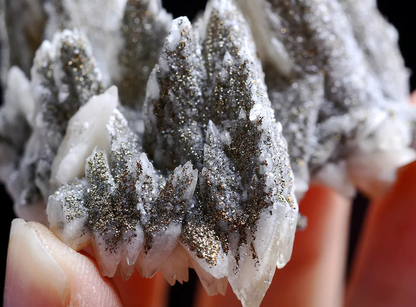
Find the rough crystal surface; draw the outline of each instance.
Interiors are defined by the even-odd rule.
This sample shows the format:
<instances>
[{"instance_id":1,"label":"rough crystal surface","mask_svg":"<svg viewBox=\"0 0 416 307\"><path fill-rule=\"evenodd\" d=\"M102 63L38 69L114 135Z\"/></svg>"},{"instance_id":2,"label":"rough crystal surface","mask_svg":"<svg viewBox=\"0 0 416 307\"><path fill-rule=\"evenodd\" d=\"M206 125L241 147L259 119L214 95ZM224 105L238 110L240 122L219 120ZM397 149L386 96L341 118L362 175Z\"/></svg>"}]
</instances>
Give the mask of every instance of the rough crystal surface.
<instances>
[{"instance_id":1,"label":"rough crystal surface","mask_svg":"<svg viewBox=\"0 0 416 307\"><path fill-rule=\"evenodd\" d=\"M160 270L170 284L187 281L189 267L195 270L209 295L225 292L228 282L244 306L259 306L277 268L281 268L290 260L296 227L303 223L298 213L297 200L308 190L310 182L320 182L350 196L357 188L374 195L380 187L393 181L396 168L414 159L416 111L408 103L407 72L397 47L397 33L378 13L374 0L210 0L204 13L193 23L183 16L174 20L163 8L160 0L18 0L0 1L1 80L5 90L5 103L0 110L0 176L14 200L17 215L46 223L61 240L77 250L92 246L102 275L130 277L136 267L143 276L151 277Z\"/></svg>"},{"instance_id":2,"label":"rough crystal surface","mask_svg":"<svg viewBox=\"0 0 416 307\"><path fill-rule=\"evenodd\" d=\"M277 119L282 123L289 145L289 151L297 182L297 195L301 196L307 189L310 180L331 186L349 197L355 193L354 184L369 194L378 193L369 186L378 182L391 182L398 167L415 159L415 152L410 148L412 141L411 133L414 111L409 105L408 74L397 47L397 34L378 12L374 0L357 1L309 0L294 1L260 0L236 0L251 25L265 70L268 91ZM385 143L373 141L384 138ZM368 171L362 171L372 165Z\"/></svg>"}]
</instances>

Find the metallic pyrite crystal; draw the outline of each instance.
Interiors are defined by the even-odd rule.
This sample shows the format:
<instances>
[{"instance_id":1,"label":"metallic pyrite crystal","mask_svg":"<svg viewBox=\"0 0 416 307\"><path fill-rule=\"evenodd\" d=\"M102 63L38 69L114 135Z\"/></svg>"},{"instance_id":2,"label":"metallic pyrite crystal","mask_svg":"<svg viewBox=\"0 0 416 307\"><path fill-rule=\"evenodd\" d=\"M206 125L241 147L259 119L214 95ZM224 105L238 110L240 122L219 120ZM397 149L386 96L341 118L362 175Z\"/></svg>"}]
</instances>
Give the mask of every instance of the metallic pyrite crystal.
<instances>
[{"instance_id":1,"label":"metallic pyrite crystal","mask_svg":"<svg viewBox=\"0 0 416 307\"><path fill-rule=\"evenodd\" d=\"M151 277L160 270L170 284L188 281L188 268L194 268L208 294L225 293L228 281L244 306L259 306L276 270L283 267L290 259L296 228L305 223L298 213L297 200L308 190L310 181L325 184L351 196L356 187L373 196L385 184L393 182L396 168L416 158L412 147L415 110L408 103L407 73L397 47L397 33L381 16L372 0L210 0L205 11L194 23L183 17L174 20L162 7L159 0L12 0L0 0L1 77L6 100L0 111L0 177L14 200L16 213L27 219L47 223L58 238L76 250L92 246L102 274L109 277L120 275L127 279L137 267L142 276ZM16 16L29 7L34 13Z\"/></svg>"}]
</instances>

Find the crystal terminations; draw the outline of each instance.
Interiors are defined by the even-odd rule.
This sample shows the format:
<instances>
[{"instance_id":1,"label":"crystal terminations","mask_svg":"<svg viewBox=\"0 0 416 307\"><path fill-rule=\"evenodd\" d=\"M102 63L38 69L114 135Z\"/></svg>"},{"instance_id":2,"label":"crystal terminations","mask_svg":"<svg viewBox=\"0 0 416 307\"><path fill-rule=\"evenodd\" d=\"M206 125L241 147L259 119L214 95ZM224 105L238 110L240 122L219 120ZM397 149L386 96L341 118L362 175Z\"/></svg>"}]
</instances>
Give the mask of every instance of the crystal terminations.
<instances>
[{"instance_id":1,"label":"crystal terminations","mask_svg":"<svg viewBox=\"0 0 416 307\"><path fill-rule=\"evenodd\" d=\"M228 282L244 306L259 306L277 267L282 268L290 259L298 217L297 197L302 197L311 180L331 186L349 196L357 187L369 193L376 193L375 183L392 182L396 168L415 158L412 142L415 111L408 104L407 74L397 48L395 32L378 13L373 1L315 0L287 1L210 0L204 13L192 25L186 17L173 20L157 0L70 1L66 0L19 0L12 3L0 1L0 17L12 16L20 13L22 7L32 7L34 13L22 18L2 18L6 31L1 32L2 50L2 79L6 89L5 104L0 112L0 176L14 199L17 215L49 224L51 229L64 242L78 250L92 244L102 275L130 277L136 267L144 277L151 277L160 270L171 284L188 280L188 267L194 268L208 294L224 293ZM375 50L373 41L382 41ZM370 28L364 20L372 20Z\"/></svg>"}]
</instances>

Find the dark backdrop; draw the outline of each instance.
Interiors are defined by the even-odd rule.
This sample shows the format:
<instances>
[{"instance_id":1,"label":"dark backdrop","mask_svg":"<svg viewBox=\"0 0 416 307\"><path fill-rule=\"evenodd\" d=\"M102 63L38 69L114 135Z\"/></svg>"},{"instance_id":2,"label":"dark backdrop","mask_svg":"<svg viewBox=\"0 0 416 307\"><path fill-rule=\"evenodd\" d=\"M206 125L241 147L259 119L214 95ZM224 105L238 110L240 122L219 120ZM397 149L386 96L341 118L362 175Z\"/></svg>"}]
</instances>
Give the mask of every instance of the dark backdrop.
<instances>
[{"instance_id":1,"label":"dark backdrop","mask_svg":"<svg viewBox=\"0 0 416 307\"><path fill-rule=\"evenodd\" d=\"M378 4L381 11L391 23L395 25L399 32L400 36L399 44L407 65L412 71L416 70L416 44L414 43L416 30L416 24L413 22L415 13L412 9L412 1L406 0L378 0ZM0 240L0 289L3 290L4 284L4 272L5 270L10 224L13 218L15 218L12 208L12 203L2 185L0 185L0 223L1 227ZM350 265L352 259L364 216L367 208L368 201L362 195L358 195L354 201L353 212L351 220L351 230L348 260ZM204 9L206 1L202 0L192 0L188 1L180 0L163 0L165 8L176 17L187 15L191 19L200 11ZM171 290L171 306L180 306L184 307L192 305L193 293L196 277L194 273L190 274L190 282L183 285L175 285ZM413 74L410 81L412 90L416 89L416 79ZM2 102L0 97L0 103Z\"/></svg>"}]
</instances>

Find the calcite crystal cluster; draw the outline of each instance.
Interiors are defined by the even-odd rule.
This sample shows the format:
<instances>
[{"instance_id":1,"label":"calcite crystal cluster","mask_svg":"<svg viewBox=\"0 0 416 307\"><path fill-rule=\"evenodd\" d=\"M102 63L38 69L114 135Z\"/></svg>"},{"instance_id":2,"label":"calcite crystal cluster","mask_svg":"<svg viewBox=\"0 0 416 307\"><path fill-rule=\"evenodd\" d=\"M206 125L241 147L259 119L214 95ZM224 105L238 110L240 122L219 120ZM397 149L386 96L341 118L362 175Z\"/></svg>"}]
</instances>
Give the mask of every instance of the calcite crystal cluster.
<instances>
[{"instance_id":1,"label":"calcite crystal cluster","mask_svg":"<svg viewBox=\"0 0 416 307\"><path fill-rule=\"evenodd\" d=\"M414 110L409 104L408 72L404 66L403 60L397 47L397 31L378 13L375 0L240 0L239 3L250 23L265 72L269 96L276 113L276 119L282 123L285 137L288 141L292 164L295 173L298 196L306 191L310 180L330 186L349 196L354 194L354 186L371 195L376 195L380 189L394 179L395 170L415 158L415 151L411 149L413 134Z\"/></svg>"},{"instance_id":2,"label":"calcite crystal cluster","mask_svg":"<svg viewBox=\"0 0 416 307\"><path fill-rule=\"evenodd\" d=\"M408 103L407 72L397 48L397 33L379 14L373 0L213 0L208 2L206 10L192 23L185 17L174 19L163 9L159 0L0 0L1 77L5 91L5 102L0 112L0 175L14 201L15 212L24 218L44 222L65 243L78 251L91 245L103 275L129 277L136 267L143 276L151 277L160 270L171 284L188 280L188 268L194 268L208 294L225 293L228 281L244 306L259 306L275 272L289 261L299 217L297 201L306 192L311 181L328 185L347 195L352 195L357 187L372 195L394 179L395 169L416 157L412 146L415 111Z\"/></svg>"}]
</instances>

